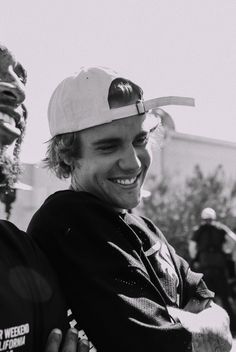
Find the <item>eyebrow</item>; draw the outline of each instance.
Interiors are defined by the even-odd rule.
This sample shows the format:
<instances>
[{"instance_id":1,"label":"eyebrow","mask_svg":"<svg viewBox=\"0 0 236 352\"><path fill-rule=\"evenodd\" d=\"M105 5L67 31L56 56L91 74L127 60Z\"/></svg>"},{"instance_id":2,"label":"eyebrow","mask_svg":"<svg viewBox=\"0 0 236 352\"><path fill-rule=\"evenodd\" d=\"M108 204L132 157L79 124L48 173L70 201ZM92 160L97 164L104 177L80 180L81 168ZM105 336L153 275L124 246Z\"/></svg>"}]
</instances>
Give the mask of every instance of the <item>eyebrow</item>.
<instances>
[{"instance_id":1,"label":"eyebrow","mask_svg":"<svg viewBox=\"0 0 236 352\"><path fill-rule=\"evenodd\" d=\"M158 124L156 125L155 126L151 128L149 132L151 133L155 131L158 127Z\"/></svg>"},{"instance_id":2,"label":"eyebrow","mask_svg":"<svg viewBox=\"0 0 236 352\"><path fill-rule=\"evenodd\" d=\"M102 145L115 144L121 142L122 138L116 137L112 138L113 137L109 138L104 138L96 141L91 144L95 147L98 147ZM146 135L151 132L151 130L149 131L143 131L139 133L139 134L134 137L134 139L141 137L145 135Z\"/></svg>"},{"instance_id":3,"label":"eyebrow","mask_svg":"<svg viewBox=\"0 0 236 352\"><path fill-rule=\"evenodd\" d=\"M121 140L121 138L105 138L98 140L92 143L93 146L98 147L102 145L110 144L119 143Z\"/></svg>"}]
</instances>

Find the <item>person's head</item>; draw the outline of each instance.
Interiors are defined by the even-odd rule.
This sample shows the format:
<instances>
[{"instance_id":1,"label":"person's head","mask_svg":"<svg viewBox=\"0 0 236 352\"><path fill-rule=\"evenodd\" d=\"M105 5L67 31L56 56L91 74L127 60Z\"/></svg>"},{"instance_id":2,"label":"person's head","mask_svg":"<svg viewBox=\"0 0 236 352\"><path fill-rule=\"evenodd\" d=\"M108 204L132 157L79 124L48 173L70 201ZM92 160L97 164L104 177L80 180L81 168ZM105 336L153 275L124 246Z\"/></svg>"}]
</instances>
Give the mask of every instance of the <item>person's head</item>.
<instances>
[{"instance_id":1,"label":"person's head","mask_svg":"<svg viewBox=\"0 0 236 352\"><path fill-rule=\"evenodd\" d=\"M138 115L137 108L130 116L126 116L126 111L121 115L115 115L119 107L135 106L144 96L141 88L129 80L118 76L112 71L101 68L84 69L76 76L68 78L61 83L54 92L49 105L49 125L53 138L50 142L47 155L47 163L56 173L60 177L71 177L72 187L76 190L89 192L104 200L115 208L128 209L135 207L140 199L140 193L151 159L150 145L149 140L150 134L156 127L159 120L144 113ZM111 110L114 115L110 114Z\"/></svg>"},{"instance_id":2,"label":"person's head","mask_svg":"<svg viewBox=\"0 0 236 352\"><path fill-rule=\"evenodd\" d=\"M7 189L8 187L12 187L17 178L18 174L20 170L18 158L21 144L23 137L25 128L26 116L26 110L23 104L25 97L25 91L24 86L26 82L26 72L20 63L15 58L11 52L4 46L0 44L0 187ZM15 143L14 147L11 149L11 153L8 154L9 146Z\"/></svg>"},{"instance_id":3,"label":"person's head","mask_svg":"<svg viewBox=\"0 0 236 352\"><path fill-rule=\"evenodd\" d=\"M151 162L150 136L157 126L160 120L148 112L147 106L157 107L161 105L158 99L143 101L143 90L137 85L124 77L109 69L98 67L87 68L82 68L79 73L62 81L55 90L49 102L48 114L50 131L53 138L49 143L46 161L47 165L56 172L59 177L71 177L72 189L79 191L86 191L95 195L117 209L132 209L140 202L141 189ZM166 97L164 101L168 104Z\"/></svg>"},{"instance_id":4,"label":"person's head","mask_svg":"<svg viewBox=\"0 0 236 352\"><path fill-rule=\"evenodd\" d=\"M207 207L208 208L204 208L201 213L201 219L203 222L207 222L209 223L215 220L216 220L216 213L214 209Z\"/></svg>"}]
</instances>

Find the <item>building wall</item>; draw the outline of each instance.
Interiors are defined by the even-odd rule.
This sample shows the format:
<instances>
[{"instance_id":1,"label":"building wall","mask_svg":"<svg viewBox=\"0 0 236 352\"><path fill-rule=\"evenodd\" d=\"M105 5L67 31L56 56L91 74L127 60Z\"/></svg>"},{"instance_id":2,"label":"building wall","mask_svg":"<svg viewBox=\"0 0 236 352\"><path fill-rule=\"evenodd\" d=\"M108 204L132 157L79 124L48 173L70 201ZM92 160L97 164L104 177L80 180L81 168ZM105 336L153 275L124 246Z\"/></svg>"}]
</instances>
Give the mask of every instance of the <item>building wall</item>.
<instances>
[{"instance_id":1,"label":"building wall","mask_svg":"<svg viewBox=\"0 0 236 352\"><path fill-rule=\"evenodd\" d=\"M225 176L226 182L231 182L232 180L236 180L236 143L222 141L174 132L170 132L164 142L162 147L154 152L154 159L150 174L159 176L160 177L169 177L173 183L180 183L188 176L192 175L195 165L199 164L205 175L215 170L218 165L222 165L225 172Z\"/></svg>"}]
</instances>

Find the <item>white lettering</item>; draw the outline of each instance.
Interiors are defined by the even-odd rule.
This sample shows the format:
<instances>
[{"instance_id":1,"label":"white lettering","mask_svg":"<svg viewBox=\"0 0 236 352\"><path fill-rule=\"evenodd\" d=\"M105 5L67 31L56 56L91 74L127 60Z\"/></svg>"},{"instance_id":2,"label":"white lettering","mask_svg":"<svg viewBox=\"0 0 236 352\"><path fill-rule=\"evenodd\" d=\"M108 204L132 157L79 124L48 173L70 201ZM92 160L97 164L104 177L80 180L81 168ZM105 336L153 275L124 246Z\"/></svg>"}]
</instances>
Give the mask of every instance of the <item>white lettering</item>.
<instances>
[{"instance_id":1,"label":"white lettering","mask_svg":"<svg viewBox=\"0 0 236 352\"><path fill-rule=\"evenodd\" d=\"M20 326L16 326L4 329L4 332L5 338L13 338L19 336L25 335L25 334L29 333L29 323L21 325Z\"/></svg>"},{"instance_id":2,"label":"white lettering","mask_svg":"<svg viewBox=\"0 0 236 352\"><path fill-rule=\"evenodd\" d=\"M3 341L4 342L0 342L0 351L4 351L8 349L8 348L11 349L21 346L25 344L25 336L21 336L21 337L16 338Z\"/></svg>"},{"instance_id":3,"label":"white lettering","mask_svg":"<svg viewBox=\"0 0 236 352\"><path fill-rule=\"evenodd\" d=\"M25 336L21 336L23 337L16 338L12 340L9 340L9 347L10 349L15 348L21 346L25 344Z\"/></svg>"},{"instance_id":4,"label":"white lettering","mask_svg":"<svg viewBox=\"0 0 236 352\"><path fill-rule=\"evenodd\" d=\"M14 352L13 350L18 347L26 344L26 336L30 331L30 327L28 323L17 326L13 326L9 328L6 328L3 330L0 329L0 352Z\"/></svg>"}]
</instances>

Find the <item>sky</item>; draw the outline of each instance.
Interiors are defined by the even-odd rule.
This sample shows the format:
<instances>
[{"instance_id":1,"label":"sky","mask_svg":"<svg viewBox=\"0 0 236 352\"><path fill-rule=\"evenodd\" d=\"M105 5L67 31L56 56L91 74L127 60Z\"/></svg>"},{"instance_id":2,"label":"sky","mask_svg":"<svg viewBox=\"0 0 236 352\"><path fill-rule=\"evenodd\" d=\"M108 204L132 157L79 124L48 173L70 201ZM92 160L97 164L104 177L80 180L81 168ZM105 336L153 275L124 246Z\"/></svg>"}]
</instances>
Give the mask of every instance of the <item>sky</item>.
<instances>
[{"instance_id":1,"label":"sky","mask_svg":"<svg viewBox=\"0 0 236 352\"><path fill-rule=\"evenodd\" d=\"M47 121L47 106L52 92L61 80L79 70L80 66L107 66L125 75L143 88L145 99L172 95L187 96L195 98L196 107L169 107L164 109L172 116L178 132L228 141L236 143L236 0L228 0L78 0L14 0L10 2L0 0L1 9L0 16L0 41L11 49L28 71L27 98L26 103L29 114L27 130L21 157L22 161L32 163L40 161L44 156L46 148L46 142L50 137Z\"/></svg>"}]
</instances>

